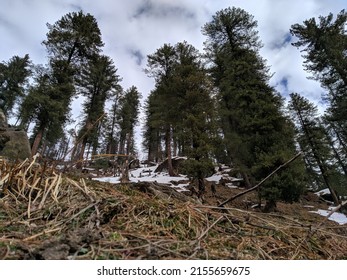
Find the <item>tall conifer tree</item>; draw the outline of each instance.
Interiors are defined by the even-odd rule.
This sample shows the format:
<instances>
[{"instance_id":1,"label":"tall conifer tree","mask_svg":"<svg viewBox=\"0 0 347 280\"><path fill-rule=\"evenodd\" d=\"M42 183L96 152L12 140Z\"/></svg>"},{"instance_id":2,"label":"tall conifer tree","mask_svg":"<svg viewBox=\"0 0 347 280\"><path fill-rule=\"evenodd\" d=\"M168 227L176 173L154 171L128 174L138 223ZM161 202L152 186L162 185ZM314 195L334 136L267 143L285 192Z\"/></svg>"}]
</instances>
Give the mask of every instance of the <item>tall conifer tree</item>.
<instances>
[{"instance_id":1,"label":"tall conifer tree","mask_svg":"<svg viewBox=\"0 0 347 280\"><path fill-rule=\"evenodd\" d=\"M32 154L37 153L43 137L54 138L63 133L63 126L68 120L68 115L72 96L75 94L75 89L74 78L79 74L79 70L91 59L100 52L103 45L101 38L101 34L95 18L89 14L85 14L81 11L69 13L65 15L53 25L47 24L48 29L47 38L43 43L46 47L49 57L49 70L47 74L49 77L49 88L40 99L46 99L46 102L37 107L34 115L38 116L40 115L45 117L36 117L35 121L34 140L32 146ZM46 78L45 86L48 86L48 79ZM54 106L54 111L47 107Z\"/></svg>"},{"instance_id":2,"label":"tall conifer tree","mask_svg":"<svg viewBox=\"0 0 347 280\"><path fill-rule=\"evenodd\" d=\"M138 120L140 109L140 102L141 94L134 85L127 90L123 94L119 101L119 110L117 116L117 120L119 128L120 138L119 150L119 154L133 155L135 151L135 145L134 147L135 139L135 127L138 122Z\"/></svg>"},{"instance_id":3,"label":"tall conifer tree","mask_svg":"<svg viewBox=\"0 0 347 280\"><path fill-rule=\"evenodd\" d=\"M205 47L208 59L211 64L210 72L216 88L220 115L220 125L223 135L225 147L228 157L233 164L240 169L247 186L254 185L289 158L295 153L294 132L291 122L282 114L282 98L268 84L270 76L265 62L258 53L261 46L256 28L258 24L251 15L239 8L229 8L217 12L213 19L203 27L203 34L207 36ZM291 166L267 182L263 192L266 196L269 210L274 207L277 199L281 198L290 201L297 200L303 189L303 167L299 164L295 166Z\"/></svg>"},{"instance_id":4,"label":"tall conifer tree","mask_svg":"<svg viewBox=\"0 0 347 280\"><path fill-rule=\"evenodd\" d=\"M289 105L298 128L298 141L302 150L305 155L305 160L309 173L313 175L317 183L321 184L319 177L322 179L323 187L327 186L329 188L335 203L338 204L338 199L335 193L335 189L331 182L332 178L335 174L335 167L333 164L333 154L331 150L325 130L321 123L320 119L318 117L318 110L314 105L305 98L295 93L290 94L291 99ZM318 178L317 176L317 169L321 171ZM322 188L322 186L317 186Z\"/></svg>"},{"instance_id":5,"label":"tall conifer tree","mask_svg":"<svg viewBox=\"0 0 347 280\"><path fill-rule=\"evenodd\" d=\"M147 100L147 111L146 130L144 134L150 158L160 155L161 140L164 139L168 165L168 170L170 175L175 175L171 162L172 153L187 156L191 159L188 173L193 177L202 177L208 173L207 169L211 167L211 163L209 157L211 154L211 145L210 140L213 128L213 119L214 103L211 95L212 89L210 80L203 66L200 55L197 50L186 42L176 43L176 46L165 45L152 55L148 56L148 67L147 72L156 79L156 87Z\"/></svg>"},{"instance_id":6,"label":"tall conifer tree","mask_svg":"<svg viewBox=\"0 0 347 280\"><path fill-rule=\"evenodd\" d=\"M120 90L119 81L119 77L116 73L117 69L115 67L113 62L109 57L102 55L97 55L92 59L90 59L89 63L82 71L81 75L77 81L79 92L87 98L83 104L84 120L78 137L81 144L79 151L79 159L83 160L86 144L88 143L93 146L94 151L98 148L99 142L98 128L99 128L105 112L104 113L105 102L116 95L116 92Z\"/></svg>"},{"instance_id":7,"label":"tall conifer tree","mask_svg":"<svg viewBox=\"0 0 347 280\"><path fill-rule=\"evenodd\" d=\"M346 55L347 47L347 32L346 28L347 20L347 12L343 10L335 17L331 12L327 17L321 16L317 19L313 18L304 21L303 24L294 24L291 28L291 34L297 37L298 41L292 45L302 49L303 53L305 70L312 74L312 78L320 82L322 86L327 90L327 100L329 104L326 117L335 128L335 132L344 145L347 145L347 59Z\"/></svg>"}]
</instances>

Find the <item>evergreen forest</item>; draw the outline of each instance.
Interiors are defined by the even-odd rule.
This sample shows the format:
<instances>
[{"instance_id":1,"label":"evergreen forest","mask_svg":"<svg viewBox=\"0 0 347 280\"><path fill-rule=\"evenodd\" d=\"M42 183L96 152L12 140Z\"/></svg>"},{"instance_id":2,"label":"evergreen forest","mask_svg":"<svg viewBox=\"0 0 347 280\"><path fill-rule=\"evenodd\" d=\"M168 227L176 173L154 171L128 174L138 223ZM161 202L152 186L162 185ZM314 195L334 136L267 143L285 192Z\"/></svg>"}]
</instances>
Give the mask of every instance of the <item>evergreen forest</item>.
<instances>
[{"instance_id":1,"label":"evergreen forest","mask_svg":"<svg viewBox=\"0 0 347 280\"><path fill-rule=\"evenodd\" d=\"M86 161L97 158L101 155L109 155L121 164L137 158L140 153L145 155L141 160L157 163L166 160L169 176L178 175L172 161L176 157L186 158L179 171L198 181L213 174L214 166L223 165L233 166L233 176L241 178L245 188L252 188L272 172L301 152L301 157L264 182L258 196L266 200L270 211L278 201L295 202L307 189L318 190L329 188L335 203L339 205L339 195L347 195L347 32L347 13L343 10L336 15L331 14L308 19L301 23L294 23L288 31L295 39L293 46L304 58L304 67L310 78L318 81L325 92L323 99L327 105L324 113L319 113L318 106L306 97L295 92L286 97L270 85L271 70L260 53L262 46L256 19L244 9L231 7L218 11L200 30L205 37L204 50L200 51L187 41L170 44L164 42L153 53L147 54L146 75L155 82L151 92L140 92L135 85L125 89L121 85L122 78L118 73L117 58L111 58L103 52L104 44L96 18L92 15L81 11L68 13L56 22L47 24L47 34L42 43L45 48L47 60L46 65L34 65L30 58L30 54L20 57L16 55L0 63L0 86L1 108L7 118L13 120L13 126L23 129L29 134L32 155L39 153L41 157L52 162L71 162L78 169L82 169ZM71 128L71 103L77 98L83 99L81 117L77 126ZM140 125L142 133L141 138L136 135L136 129ZM108 164L99 159L98 164Z\"/></svg>"}]
</instances>

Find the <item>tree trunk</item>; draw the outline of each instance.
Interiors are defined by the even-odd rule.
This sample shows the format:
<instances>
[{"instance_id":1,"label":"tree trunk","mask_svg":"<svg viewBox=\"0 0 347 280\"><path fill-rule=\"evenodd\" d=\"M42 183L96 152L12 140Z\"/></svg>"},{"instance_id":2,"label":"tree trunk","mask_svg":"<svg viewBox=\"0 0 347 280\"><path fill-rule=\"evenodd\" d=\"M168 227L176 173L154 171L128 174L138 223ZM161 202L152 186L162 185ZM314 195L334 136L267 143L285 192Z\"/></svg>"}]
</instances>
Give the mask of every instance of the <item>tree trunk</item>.
<instances>
[{"instance_id":1,"label":"tree trunk","mask_svg":"<svg viewBox=\"0 0 347 280\"><path fill-rule=\"evenodd\" d=\"M47 157L49 153L49 149L47 149L47 140L44 140L41 147L41 154L43 157Z\"/></svg>"},{"instance_id":2,"label":"tree trunk","mask_svg":"<svg viewBox=\"0 0 347 280\"><path fill-rule=\"evenodd\" d=\"M159 162L159 159L162 159L162 149L161 140L160 133L161 132L157 131L157 141L155 145L156 145L155 158L155 162Z\"/></svg>"},{"instance_id":3,"label":"tree trunk","mask_svg":"<svg viewBox=\"0 0 347 280\"><path fill-rule=\"evenodd\" d=\"M80 150L79 152L78 161L76 165L77 170L78 169L81 169L83 165L84 154L87 141L87 138L84 138L81 144Z\"/></svg>"},{"instance_id":4,"label":"tree trunk","mask_svg":"<svg viewBox=\"0 0 347 280\"><path fill-rule=\"evenodd\" d=\"M308 170L310 175L311 177L312 175L312 179L315 183L316 181L317 186L321 186L321 181L319 177L321 177L313 170L315 169L312 165L310 161L309 162L305 156L304 155L303 159L306 170ZM302 146L301 149L303 152Z\"/></svg>"},{"instance_id":5,"label":"tree trunk","mask_svg":"<svg viewBox=\"0 0 347 280\"><path fill-rule=\"evenodd\" d=\"M132 145L132 132L129 132L126 137L126 154L129 156L131 153L133 149L131 148L133 148Z\"/></svg>"},{"instance_id":6,"label":"tree trunk","mask_svg":"<svg viewBox=\"0 0 347 280\"><path fill-rule=\"evenodd\" d=\"M129 178L129 161L127 156L126 159L124 163L123 162L122 174L120 180L121 183L128 183L130 181Z\"/></svg>"},{"instance_id":7,"label":"tree trunk","mask_svg":"<svg viewBox=\"0 0 347 280\"><path fill-rule=\"evenodd\" d=\"M177 140L175 137L173 140L173 156L176 157L177 155L177 146L178 148Z\"/></svg>"},{"instance_id":8,"label":"tree trunk","mask_svg":"<svg viewBox=\"0 0 347 280\"><path fill-rule=\"evenodd\" d=\"M31 150L32 156L34 156L37 152L43 137L44 131L44 127L42 126L41 125L35 137Z\"/></svg>"},{"instance_id":9,"label":"tree trunk","mask_svg":"<svg viewBox=\"0 0 347 280\"><path fill-rule=\"evenodd\" d=\"M92 147L92 155L96 155L98 151L99 143L99 136L101 133L101 122L99 122L97 128L97 132L95 140L91 143Z\"/></svg>"},{"instance_id":10,"label":"tree trunk","mask_svg":"<svg viewBox=\"0 0 347 280\"><path fill-rule=\"evenodd\" d=\"M148 145L148 149L147 158L148 162L152 162L154 159L152 148L152 145Z\"/></svg>"},{"instance_id":11,"label":"tree trunk","mask_svg":"<svg viewBox=\"0 0 347 280\"><path fill-rule=\"evenodd\" d=\"M252 185L249 178L248 174L244 171L242 171L241 174L242 177L244 182L245 186L247 189L252 187Z\"/></svg>"},{"instance_id":12,"label":"tree trunk","mask_svg":"<svg viewBox=\"0 0 347 280\"><path fill-rule=\"evenodd\" d=\"M69 137L61 150L60 157L59 155L58 161L64 161L69 151L69 146L71 138L72 137Z\"/></svg>"},{"instance_id":13,"label":"tree trunk","mask_svg":"<svg viewBox=\"0 0 347 280\"><path fill-rule=\"evenodd\" d=\"M119 144L119 148L118 153L121 154L125 154L125 136L121 134Z\"/></svg>"},{"instance_id":14,"label":"tree trunk","mask_svg":"<svg viewBox=\"0 0 347 280\"><path fill-rule=\"evenodd\" d=\"M171 148L171 139L172 135L171 132L171 128L172 127L168 126L166 131L165 138L166 145L167 161L167 165L169 176L175 176L174 169L173 171Z\"/></svg>"}]
</instances>

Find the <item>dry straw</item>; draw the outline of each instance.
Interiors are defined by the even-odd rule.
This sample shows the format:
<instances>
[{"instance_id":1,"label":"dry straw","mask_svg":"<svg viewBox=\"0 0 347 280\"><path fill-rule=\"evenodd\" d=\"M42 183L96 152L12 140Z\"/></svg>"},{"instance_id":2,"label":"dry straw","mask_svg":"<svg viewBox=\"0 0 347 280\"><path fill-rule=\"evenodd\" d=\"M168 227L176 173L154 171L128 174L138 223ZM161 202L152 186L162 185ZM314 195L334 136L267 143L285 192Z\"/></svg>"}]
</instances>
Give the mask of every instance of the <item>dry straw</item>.
<instances>
[{"instance_id":1,"label":"dry straw","mask_svg":"<svg viewBox=\"0 0 347 280\"><path fill-rule=\"evenodd\" d=\"M13 164L4 160L0 161L0 259L347 259L347 244L346 227L327 222L316 227L313 220L293 217L288 215L268 214L234 208L208 206L190 201L184 202L172 197L160 198L146 191L146 187L134 188L130 185L114 185L87 180L75 175L62 174L45 164L38 164L38 157L19 163Z\"/></svg>"}]
</instances>

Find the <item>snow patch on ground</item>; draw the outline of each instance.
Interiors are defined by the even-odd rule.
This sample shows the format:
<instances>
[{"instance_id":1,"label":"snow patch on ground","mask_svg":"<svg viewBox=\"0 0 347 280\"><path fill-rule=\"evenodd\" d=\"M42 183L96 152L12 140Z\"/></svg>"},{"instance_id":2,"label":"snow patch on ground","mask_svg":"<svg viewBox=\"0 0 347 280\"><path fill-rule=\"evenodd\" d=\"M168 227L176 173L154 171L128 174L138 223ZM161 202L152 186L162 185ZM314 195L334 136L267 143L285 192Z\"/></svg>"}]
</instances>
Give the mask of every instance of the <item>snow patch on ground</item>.
<instances>
[{"instance_id":1,"label":"snow patch on ground","mask_svg":"<svg viewBox=\"0 0 347 280\"><path fill-rule=\"evenodd\" d=\"M180 182L181 181L190 180L186 175L181 175L173 177L170 177L168 173L164 172L158 173L154 172L158 166L152 166L150 167L143 167L135 169L129 171L129 177L130 181L135 183L140 182L156 182L162 184L166 184L174 188L179 191L186 191L189 184ZM231 188L239 188L232 183L235 182L239 182L241 179L233 178L226 174L222 174L221 172L217 172L217 173L209 177L205 178L206 181L212 183L219 183L221 179L226 179L224 180L231 182L225 185ZM93 178L93 180L115 184L120 183L120 176L116 177L103 177Z\"/></svg>"},{"instance_id":2,"label":"snow patch on ground","mask_svg":"<svg viewBox=\"0 0 347 280\"><path fill-rule=\"evenodd\" d=\"M171 183L174 182L178 182L184 180L189 180L185 175L181 175L173 177L170 177L167 173L161 172L163 173L155 173L154 171L158 166L153 166L151 167L147 167L135 169L129 171L129 177L130 181L135 183L140 182L156 182L162 184L168 184L180 191L186 190L184 187L188 186L188 184L180 184L176 186ZM116 184L120 183L120 177L101 177L92 179L94 180Z\"/></svg>"},{"instance_id":3,"label":"snow patch on ground","mask_svg":"<svg viewBox=\"0 0 347 280\"><path fill-rule=\"evenodd\" d=\"M326 189L323 189L317 192L314 193L319 196L326 194L330 194L330 191L327 187Z\"/></svg>"},{"instance_id":4,"label":"snow patch on ground","mask_svg":"<svg viewBox=\"0 0 347 280\"><path fill-rule=\"evenodd\" d=\"M135 169L129 171L129 177L130 181L135 183L138 182L156 182L162 184L166 184L174 188L179 191L187 191L188 183L183 183L180 181L186 181L190 179L185 175L181 175L173 177L170 177L168 173L164 172L158 173L154 172L157 166L152 166L150 167L143 167ZM103 177L93 178L93 180L115 184L120 183L120 176L116 177ZM212 176L205 179L207 180L205 181L218 183L225 176L221 174L216 174Z\"/></svg>"},{"instance_id":5,"label":"snow patch on ground","mask_svg":"<svg viewBox=\"0 0 347 280\"><path fill-rule=\"evenodd\" d=\"M204 179L209 182L213 182L217 183L221 180L222 176L223 175L215 175L211 176Z\"/></svg>"},{"instance_id":6,"label":"snow patch on ground","mask_svg":"<svg viewBox=\"0 0 347 280\"><path fill-rule=\"evenodd\" d=\"M341 225L347 224L347 216L341 213L336 212L332 214L328 219L337 223ZM329 208L329 210L323 210L319 209L316 211L310 211L311 213L315 213L325 217L328 216L333 208Z\"/></svg>"},{"instance_id":7,"label":"snow patch on ground","mask_svg":"<svg viewBox=\"0 0 347 280\"><path fill-rule=\"evenodd\" d=\"M230 188L235 189L240 188L232 183L227 183L226 186Z\"/></svg>"},{"instance_id":8,"label":"snow patch on ground","mask_svg":"<svg viewBox=\"0 0 347 280\"><path fill-rule=\"evenodd\" d=\"M347 217L345 214L337 212L336 212L332 214L328 219L337 223L341 225L347 224ZM325 217L329 215L332 210L334 210L334 207L329 207L329 209L327 210L318 209L317 211L309 211L312 213L318 214ZM327 195L325 194L330 194L330 192L329 188L327 188L316 192L314 193L318 196Z\"/></svg>"}]
</instances>

